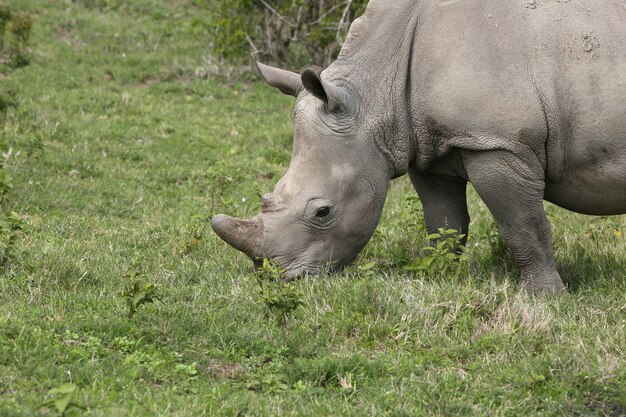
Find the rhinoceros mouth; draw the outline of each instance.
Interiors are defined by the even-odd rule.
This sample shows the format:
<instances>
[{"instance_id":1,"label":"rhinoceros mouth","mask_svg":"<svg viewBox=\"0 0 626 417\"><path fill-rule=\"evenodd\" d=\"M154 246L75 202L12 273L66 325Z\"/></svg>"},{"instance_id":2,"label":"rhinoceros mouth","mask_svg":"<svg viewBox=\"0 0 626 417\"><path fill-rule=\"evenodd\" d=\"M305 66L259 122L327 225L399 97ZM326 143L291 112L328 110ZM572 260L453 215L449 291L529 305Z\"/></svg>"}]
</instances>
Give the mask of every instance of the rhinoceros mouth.
<instances>
[{"instance_id":1,"label":"rhinoceros mouth","mask_svg":"<svg viewBox=\"0 0 626 417\"><path fill-rule=\"evenodd\" d=\"M298 279L309 277L317 277L323 275L341 272L349 263L339 264L333 261L329 261L321 265L293 264L284 267L284 274L286 281L292 281Z\"/></svg>"}]
</instances>

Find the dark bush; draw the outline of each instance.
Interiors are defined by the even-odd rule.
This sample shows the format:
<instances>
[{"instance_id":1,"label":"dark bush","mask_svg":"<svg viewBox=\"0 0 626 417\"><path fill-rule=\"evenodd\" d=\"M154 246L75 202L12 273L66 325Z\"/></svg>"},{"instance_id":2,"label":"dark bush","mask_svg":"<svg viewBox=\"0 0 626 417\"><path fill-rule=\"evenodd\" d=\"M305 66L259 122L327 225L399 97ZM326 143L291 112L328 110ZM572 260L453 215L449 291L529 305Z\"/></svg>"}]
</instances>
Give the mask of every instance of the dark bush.
<instances>
[{"instance_id":1,"label":"dark bush","mask_svg":"<svg viewBox=\"0 0 626 417\"><path fill-rule=\"evenodd\" d=\"M12 15L11 11L8 6L0 4L0 53L4 48L4 35L7 25L11 21Z\"/></svg>"},{"instance_id":2,"label":"dark bush","mask_svg":"<svg viewBox=\"0 0 626 417\"><path fill-rule=\"evenodd\" d=\"M300 66L311 63L326 66L335 58L340 49L352 20L363 13L368 0L196 0L200 5L206 7L210 12L209 20L205 23L213 43L213 49L218 58L229 64L236 64L247 58L250 52L257 52L261 59L267 62L283 66Z\"/></svg>"},{"instance_id":3,"label":"dark bush","mask_svg":"<svg viewBox=\"0 0 626 417\"><path fill-rule=\"evenodd\" d=\"M28 51L28 45L31 31L33 24L33 16L27 13L21 13L12 11L8 6L0 4L0 65L9 69L13 69L23 67L29 64L30 58Z\"/></svg>"}]
</instances>

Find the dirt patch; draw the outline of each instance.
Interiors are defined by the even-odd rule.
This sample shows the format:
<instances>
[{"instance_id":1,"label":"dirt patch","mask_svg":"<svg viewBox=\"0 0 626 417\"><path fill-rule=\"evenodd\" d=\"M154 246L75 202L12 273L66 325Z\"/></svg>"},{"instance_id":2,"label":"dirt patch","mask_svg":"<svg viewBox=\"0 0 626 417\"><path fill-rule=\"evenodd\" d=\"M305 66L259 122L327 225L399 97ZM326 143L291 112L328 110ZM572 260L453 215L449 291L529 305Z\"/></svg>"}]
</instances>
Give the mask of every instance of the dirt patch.
<instances>
[{"instance_id":1,"label":"dirt patch","mask_svg":"<svg viewBox=\"0 0 626 417\"><path fill-rule=\"evenodd\" d=\"M215 378L227 378L229 379L234 377L241 371L241 366L237 364L227 364L215 359L211 359L208 363L205 370L208 374Z\"/></svg>"},{"instance_id":2,"label":"dirt patch","mask_svg":"<svg viewBox=\"0 0 626 417\"><path fill-rule=\"evenodd\" d=\"M622 417L626 416L626 406L617 403L596 398L591 398L587 401L586 405L598 415L608 417Z\"/></svg>"}]
</instances>

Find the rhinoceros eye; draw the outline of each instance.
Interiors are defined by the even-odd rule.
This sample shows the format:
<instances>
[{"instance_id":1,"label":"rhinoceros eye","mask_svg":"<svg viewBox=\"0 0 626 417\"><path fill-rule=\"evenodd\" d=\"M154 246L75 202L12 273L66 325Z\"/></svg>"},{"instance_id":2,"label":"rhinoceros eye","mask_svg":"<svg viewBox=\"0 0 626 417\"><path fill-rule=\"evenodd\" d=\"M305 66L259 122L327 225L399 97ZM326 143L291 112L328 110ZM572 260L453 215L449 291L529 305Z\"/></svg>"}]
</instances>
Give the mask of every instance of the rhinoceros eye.
<instances>
[{"instance_id":1,"label":"rhinoceros eye","mask_svg":"<svg viewBox=\"0 0 626 417\"><path fill-rule=\"evenodd\" d=\"M315 216L318 218L322 218L327 217L330 213L330 208L328 207L320 207L316 212Z\"/></svg>"}]
</instances>

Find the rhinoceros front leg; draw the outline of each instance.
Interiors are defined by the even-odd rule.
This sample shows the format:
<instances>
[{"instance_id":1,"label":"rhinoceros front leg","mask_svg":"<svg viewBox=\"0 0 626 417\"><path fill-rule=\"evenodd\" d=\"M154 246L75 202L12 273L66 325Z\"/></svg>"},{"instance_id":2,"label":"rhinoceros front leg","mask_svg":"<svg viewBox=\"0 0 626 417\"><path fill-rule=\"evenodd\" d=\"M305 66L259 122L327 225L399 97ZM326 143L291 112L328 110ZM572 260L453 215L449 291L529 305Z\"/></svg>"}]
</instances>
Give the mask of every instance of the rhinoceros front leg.
<instances>
[{"instance_id":1,"label":"rhinoceros front leg","mask_svg":"<svg viewBox=\"0 0 626 417\"><path fill-rule=\"evenodd\" d=\"M566 290L557 271L550 236L550 225L544 212L543 199L545 185L543 168L537 159L529 157L524 160L509 152L501 151L471 152L464 152L464 162L467 173L472 184L495 218L502 236L521 268L521 282L527 289L557 293Z\"/></svg>"},{"instance_id":2,"label":"rhinoceros front leg","mask_svg":"<svg viewBox=\"0 0 626 417\"><path fill-rule=\"evenodd\" d=\"M466 201L466 191L467 181L461 178L418 171L410 168L409 175L423 206L425 223L429 233L435 233L440 228L454 229L465 236L460 240L464 246L467 240L468 226L470 221Z\"/></svg>"}]
</instances>

